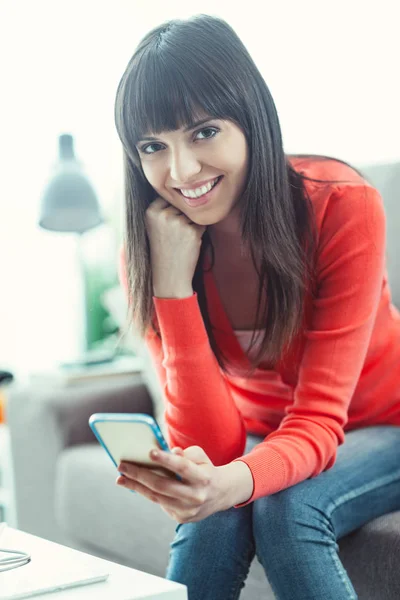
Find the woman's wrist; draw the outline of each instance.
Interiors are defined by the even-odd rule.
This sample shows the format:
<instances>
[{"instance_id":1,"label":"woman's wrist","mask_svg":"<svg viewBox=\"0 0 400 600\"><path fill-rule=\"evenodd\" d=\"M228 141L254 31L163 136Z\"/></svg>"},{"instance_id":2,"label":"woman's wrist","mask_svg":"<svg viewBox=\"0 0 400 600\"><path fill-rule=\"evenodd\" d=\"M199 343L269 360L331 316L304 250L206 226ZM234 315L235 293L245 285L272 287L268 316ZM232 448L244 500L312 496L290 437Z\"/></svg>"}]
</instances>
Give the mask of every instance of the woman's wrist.
<instances>
[{"instance_id":1,"label":"woman's wrist","mask_svg":"<svg viewBox=\"0 0 400 600\"><path fill-rule=\"evenodd\" d=\"M153 286L153 295L158 298L167 299L181 299L193 296L193 287L189 286L179 288L177 287L173 289L164 288L161 286Z\"/></svg>"},{"instance_id":2,"label":"woman's wrist","mask_svg":"<svg viewBox=\"0 0 400 600\"><path fill-rule=\"evenodd\" d=\"M250 499L253 493L254 485L252 473L250 469L246 463L242 461L235 461L223 466L219 467L222 471L222 479L221 477L224 499L224 510L246 502Z\"/></svg>"}]
</instances>

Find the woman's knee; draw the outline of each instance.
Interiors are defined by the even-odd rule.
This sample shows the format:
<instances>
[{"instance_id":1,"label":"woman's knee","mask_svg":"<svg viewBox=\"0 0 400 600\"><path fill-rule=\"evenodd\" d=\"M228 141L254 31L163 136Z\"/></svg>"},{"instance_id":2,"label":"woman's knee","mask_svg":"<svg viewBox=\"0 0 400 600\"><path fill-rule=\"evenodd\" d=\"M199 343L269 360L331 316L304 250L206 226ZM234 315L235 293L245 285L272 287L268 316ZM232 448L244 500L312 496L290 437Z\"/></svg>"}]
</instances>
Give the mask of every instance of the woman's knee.
<instances>
[{"instance_id":1,"label":"woman's knee","mask_svg":"<svg viewBox=\"0 0 400 600\"><path fill-rule=\"evenodd\" d=\"M286 542L306 540L321 543L325 541L330 544L335 543L335 537L331 521L326 509L330 501L320 490L316 494L312 486L304 486L300 484L286 489L273 495L261 498L254 502L253 513L253 534L257 546L265 541L271 548L271 542L274 542L275 549L280 546L286 548Z\"/></svg>"}]
</instances>

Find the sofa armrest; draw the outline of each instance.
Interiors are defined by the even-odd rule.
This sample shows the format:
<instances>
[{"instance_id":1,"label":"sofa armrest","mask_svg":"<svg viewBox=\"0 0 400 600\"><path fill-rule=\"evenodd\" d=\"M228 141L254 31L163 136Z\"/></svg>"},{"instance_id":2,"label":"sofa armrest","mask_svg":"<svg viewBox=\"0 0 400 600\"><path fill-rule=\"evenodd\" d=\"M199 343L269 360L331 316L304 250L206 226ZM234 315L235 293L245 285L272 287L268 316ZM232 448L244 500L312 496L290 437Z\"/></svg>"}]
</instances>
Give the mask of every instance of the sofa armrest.
<instances>
[{"instance_id":1,"label":"sofa armrest","mask_svg":"<svg viewBox=\"0 0 400 600\"><path fill-rule=\"evenodd\" d=\"M65 447L97 441L88 423L89 418L94 412L134 413L138 412L153 415L153 406L151 398L141 377L134 381L132 377L127 381L119 383L105 384L87 387L72 388L61 390L58 395L53 397L53 411L63 438L63 446Z\"/></svg>"},{"instance_id":2,"label":"sofa armrest","mask_svg":"<svg viewBox=\"0 0 400 600\"><path fill-rule=\"evenodd\" d=\"M54 497L57 463L60 453L68 446L96 441L88 424L89 416L95 412L141 412L153 414L152 401L139 373L118 382L111 379L98 383L67 387L47 387L31 386L10 388L7 405L7 421L9 425L14 476L14 487L18 527L23 530L48 539L63 542L63 537L55 519L54 504Z\"/></svg>"}]
</instances>

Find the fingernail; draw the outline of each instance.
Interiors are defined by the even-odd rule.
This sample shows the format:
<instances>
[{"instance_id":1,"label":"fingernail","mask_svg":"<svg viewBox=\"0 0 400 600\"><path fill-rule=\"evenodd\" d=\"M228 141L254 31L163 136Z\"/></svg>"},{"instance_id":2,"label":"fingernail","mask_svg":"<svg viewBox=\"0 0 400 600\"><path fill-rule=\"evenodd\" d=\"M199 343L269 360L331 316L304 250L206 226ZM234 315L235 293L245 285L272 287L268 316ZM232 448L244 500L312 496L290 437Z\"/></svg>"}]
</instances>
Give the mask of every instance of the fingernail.
<instances>
[{"instance_id":1,"label":"fingernail","mask_svg":"<svg viewBox=\"0 0 400 600\"><path fill-rule=\"evenodd\" d=\"M158 458L160 456L158 451L156 450L151 450L150 455L150 457L154 459L154 458Z\"/></svg>"}]
</instances>

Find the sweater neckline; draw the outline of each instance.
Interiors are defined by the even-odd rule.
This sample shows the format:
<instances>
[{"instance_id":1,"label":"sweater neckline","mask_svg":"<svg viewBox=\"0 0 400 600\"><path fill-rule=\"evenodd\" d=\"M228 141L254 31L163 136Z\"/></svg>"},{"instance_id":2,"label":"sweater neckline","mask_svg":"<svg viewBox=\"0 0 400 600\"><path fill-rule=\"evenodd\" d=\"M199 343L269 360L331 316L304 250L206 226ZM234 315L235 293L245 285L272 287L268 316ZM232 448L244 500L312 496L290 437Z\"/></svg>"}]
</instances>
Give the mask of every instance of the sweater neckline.
<instances>
[{"instance_id":1,"label":"sweater neckline","mask_svg":"<svg viewBox=\"0 0 400 600\"><path fill-rule=\"evenodd\" d=\"M227 315L220 297L212 271L209 257L205 254L203 266L204 282L206 295L209 300L208 307L211 324L214 330L214 335L217 343L233 368L248 369L251 364L238 339L231 323Z\"/></svg>"}]
</instances>

